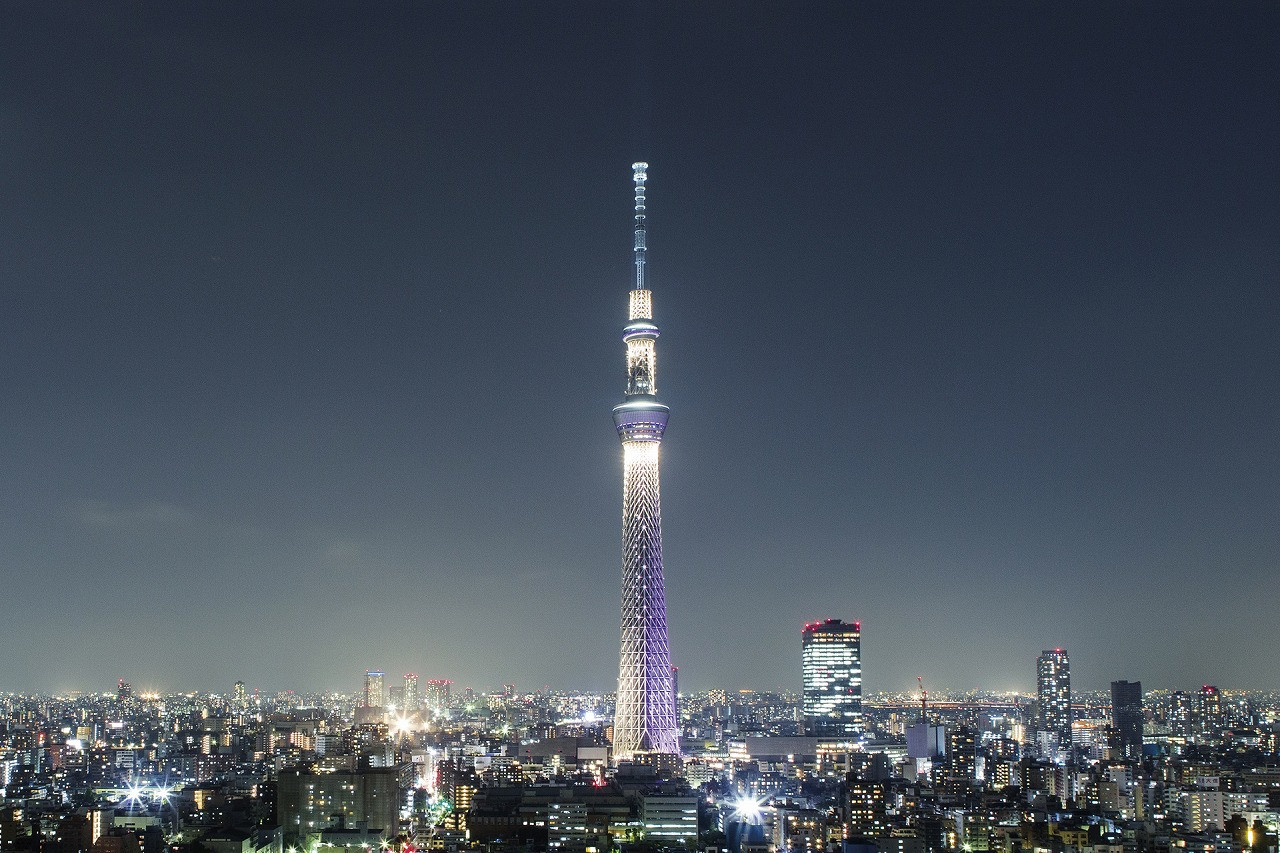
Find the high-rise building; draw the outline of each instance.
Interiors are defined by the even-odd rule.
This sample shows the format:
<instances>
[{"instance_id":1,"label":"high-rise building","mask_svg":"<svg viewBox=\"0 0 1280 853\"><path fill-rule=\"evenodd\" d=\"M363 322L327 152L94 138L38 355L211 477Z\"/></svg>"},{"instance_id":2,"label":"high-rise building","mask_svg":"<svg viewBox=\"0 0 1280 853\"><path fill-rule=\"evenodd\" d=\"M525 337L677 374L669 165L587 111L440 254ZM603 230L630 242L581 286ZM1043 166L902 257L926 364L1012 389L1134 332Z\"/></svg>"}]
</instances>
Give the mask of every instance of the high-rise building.
<instances>
[{"instance_id":1,"label":"high-rise building","mask_svg":"<svg viewBox=\"0 0 1280 853\"><path fill-rule=\"evenodd\" d=\"M403 692L403 710L407 713L413 713L421 710L422 698L419 686L419 676L414 673L406 673L404 677Z\"/></svg>"},{"instance_id":2,"label":"high-rise building","mask_svg":"<svg viewBox=\"0 0 1280 853\"><path fill-rule=\"evenodd\" d=\"M1165 715L1165 720L1170 727L1171 733L1175 735L1186 735L1191 733L1192 723L1194 717L1192 697L1184 691L1175 690L1170 692L1164 709Z\"/></svg>"},{"instance_id":3,"label":"high-rise building","mask_svg":"<svg viewBox=\"0 0 1280 853\"><path fill-rule=\"evenodd\" d=\"M977 737L975 731L966 725L946 731L946 745L945 766L941 777L955 789L961 790L977 781Z\"/></svg>"},{"instance_id":4,"label":"high-rise building","mask_svg":"<svg viewBox=\"0 0 1280 853\"><path fill-rule=\"evenodd\" d=\"M673 844L696 845L698 833L698 796L661 795L656 794L643 796L641 813L646 837L665 844Z\"/></svg>"},{"instance_id":5,"label":"high-rise building","mask_svg":"<svg viewBox=\"0 0 1280 853\"><path fill-rule=\"evenodd\" d=\"M864 778L856 772L850 772L846 779L847 798L844 810L844 838L849 839L871 839L884 837L889 834L890 824L887 799L888 783L882 780Z\"/></svg>"},{"instance_id":6,"label":"high-rise building","mask_svg":"<svg viewBox=\"0 0 1280 853\"><path fill-rule=\"evenodd\" d=\"M1041 733L1046 733L1056 738L1058 748L1064 752L1070 752L1072 745L1072 719L1069 660L1066 650L1060 648L1043 651L1037 662L1037 693L1038 711L1037 730Z\"/></svg>"},{"instance_id":7,"label":"high-rise building","mask_svg":"<svg viewBox=\"0 0 1280 853\"><path fill-rule=\"evenodd\" d=\"M1171 730L1174 735L1186 736L1192 733L1194 715L1191 698L1186 691L1172 691L1169 696L1167 711L1167 719Z\"/></svg>"},{"instance_id":8,"label":"high-rise building","mask_svg":"<svg viewBox=\"0 0 1280 853\"><path fill-rule=\"evenodd\" d=\"M413 764L402 764L389 767L358 770L341 769L334 772L316 772L298 767L284 769L279 773L276 818L286 837L295 842L332 825L336 816L341 816L352 827L364 821L372 832L381 830L388 839L400 832L400 808L414 780Z\"/></svg>"},{"instance_id":9,"label":"high-rise building","mask_svg":"<svg viewBox=\"0 0 1280 853\"><path fill-rule=\"evenodd\" d=\"M1141 682L1130 682L1125 680L1111 682L1112 712L1112 724L1116 734L1116 742L1121 754L1127 759L1132 760L1140 759L1142 755L1144 717Z\"/></svg>"},{"instance_id":10,"label":"high-rise building","mask_svg":"<svg viewBox=\"0 0 1280 853\"><path fill-rule=\"evenodd\" d=\"M467 814L470 806L481 786L481 781L475 770L474 764L468 764L456 758L441 763L440 768L439 793L452 804L453 808L447 819L446 827L457 830L465 830Z\"/></svg>"},{"instance_id":11,"label":"high-rise building","mask_svg":"<svg viewBox=\"0 0 1280 853\"><path fill-rule=\"evenodd\" d=\"M622 445L624 466L621 648L613 743L615 759L627 759L638 753L678 754L679 750L677 721L671 686L671 657L668 643L662 551L659 480L659 451L670 409L657 401L656 346L659 330L653 322L652 295L645 282L646 245L645 206L646 162L633 163L635 225L633 249L635 283L629 297L629 321L623 332L627 366L625 400L612 411Z\"/></svg>"},{"instance_id":12,"label":"high-rise building","mask_svg":"<svg viewBox=\"0 0 1280 853\"><path fill-rule=\"evenodd\" d=\"M1197 695L1197 729L1200 734L1205 735L1216 734L1221 727L1223 719L1221 696L1219 689L1212 685L1203 685Z\"/></svg>"},{"instance_id":13,"label":"high-rise building","mask_svg":"<svg viewBox=\"0 0 1280 853\"><path fill-rule=\"evenodd\" d=\"M429 711L439 712L449 707L451 700L451 686L452 682L446 679L430 679L426 682L425 703Z\"/></svg>"},{"instance_id":14,"label":"high-rise building","mask_svg":"<svg viewBox=\"0 0 1280 853\"><path fill-rule=\"evenodd\" d=\"M839 619L826 619L825 621L805 624L802 634L803 711L805 734L815 737L844 737L855 736L863 731L862 702L862 671L860 655L860 622L846 623Z\"/></svg>"},{"instance_id":15,"label":"high-rise building","mask_svg":"<svg viewBox=\"0 0 1280 853\"><path fill-rule=\"evenodd\" d=\"M365 674L364 697L364 707L380 708L385 707L386 702L385 685L385 671L367 670Z\"/></svg>"}]
</instances>

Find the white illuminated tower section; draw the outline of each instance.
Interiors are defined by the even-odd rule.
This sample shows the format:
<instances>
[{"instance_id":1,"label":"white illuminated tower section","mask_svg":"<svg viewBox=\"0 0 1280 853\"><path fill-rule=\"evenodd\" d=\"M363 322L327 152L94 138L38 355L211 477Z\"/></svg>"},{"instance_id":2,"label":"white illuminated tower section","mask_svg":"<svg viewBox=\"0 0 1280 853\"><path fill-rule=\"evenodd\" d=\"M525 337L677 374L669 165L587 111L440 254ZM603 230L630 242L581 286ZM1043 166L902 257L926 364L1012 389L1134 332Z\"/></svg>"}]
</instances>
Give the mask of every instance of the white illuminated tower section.
<instances>
[{"instance_id":1,"label":"white illuminated tower section","mask_svg":"<svg viewBox=\"0 0 1280 853\"><path fill-rule=\"evenodd\" d=\"M662 553L659 486L659 450L670 409L657 401L655 342L660 332L652 321L652 295L645 285L645 186L647 163L633 163L635 190L635 220L634 243L635 285L629 296L629 321L623 333L627 365L625 401L613 409L613 416L623 448L624 468L622 599L621 606L621 655L614 729L614 759L627 759L639 753L679 753L678 732L667 631Z\"/></svg>"}]
</instances>

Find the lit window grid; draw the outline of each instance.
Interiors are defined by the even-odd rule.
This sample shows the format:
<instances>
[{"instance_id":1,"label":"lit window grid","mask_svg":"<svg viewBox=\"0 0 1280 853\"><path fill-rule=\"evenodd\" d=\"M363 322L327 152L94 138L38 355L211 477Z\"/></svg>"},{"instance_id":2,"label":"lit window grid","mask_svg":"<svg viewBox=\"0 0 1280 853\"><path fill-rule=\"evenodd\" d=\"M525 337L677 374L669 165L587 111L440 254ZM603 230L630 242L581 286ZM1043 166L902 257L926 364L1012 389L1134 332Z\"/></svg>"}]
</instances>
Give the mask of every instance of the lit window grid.
<instances>
[{"instance_id":1,"label":"lit window grid","mask_svg":"<svg viewBox=\"0 0 1280 853\"><path fill-rule=\"evenodd\" d=\"M804 715L820 725L823 720L839 725L850 731L860 730L861 724L861 688L860 635L856 630L835 632L816 630L804 633L803 661Z\"/></svg>"},{"instance_id":2,"label":"lit window grid","mask_svg":"<svg viewBox=\"0 0 1280 853\"><path fill-rule=\"evenodd\" d=\"M1057 733L1063 742L1070 743L1072 721L1069 660L1067 653L1061 649L1044 652L1038 660L1037 673L1037 695L1043 730Z\"/></svg>"}]
</instances>

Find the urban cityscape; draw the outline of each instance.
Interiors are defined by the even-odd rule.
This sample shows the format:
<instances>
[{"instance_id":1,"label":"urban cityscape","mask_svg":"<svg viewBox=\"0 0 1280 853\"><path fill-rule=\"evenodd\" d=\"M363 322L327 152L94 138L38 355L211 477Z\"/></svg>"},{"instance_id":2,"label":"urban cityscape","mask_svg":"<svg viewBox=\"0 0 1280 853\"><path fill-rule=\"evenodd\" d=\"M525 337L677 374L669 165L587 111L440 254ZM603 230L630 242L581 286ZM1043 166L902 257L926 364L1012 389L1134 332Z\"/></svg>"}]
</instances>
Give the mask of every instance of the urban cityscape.
<instances>
[{"instance_id":1,"label":"urban cityscape","mask_svg":"<svg viewBox=\"0 0 1280 853\"><path fill-rule=\"evenodd\" d=\"M950 6L702 4L258 4L231 2L131 10L16 3L0 14L0 145L0 283L6 285L0 402L6 440L0 518L0 853L1280 853L1280 649L1277 645L1276 256L1280 7L1231 3L1227 12L1104 3Z\"/></svg>"},{"instance_id":2,"label":"urban cityscape","mask_svg":"<svg viewBox=\"0 0 1280 853\"><path fill-rule=\"evenodd\" d=\"M1275 853L1280 824L1280 695L1202 687L1144 692L1140 681L1113 680L1109 693L1072 692L1070 656L1065 648L1046 649L1035 660L1036 693L930 695L921 676L917 695L863 695L862 624L833 617L803 625L797 654L799 693L720 689L682 695L668 639L659 488L659 451L670 411L658 398L654 294L647 279L647 162L632 164L634 277L624 334L626 386L613 415L623 449L621 637L617 693L458 689L448 678L365 670L361 689L347 694L264 694L239 680L227 691L175 695L138 692L122 677L113 693L0 697L0 767L3 771L0 853L319 853L324 850L718 851L733 853L974 853L1137 853L1184 850L1208 853Z\"/></svg>"},{"instance_id":3,"label":"urban cityscape","mask_svg":"<svg viewBox=\"0 0 1280 853\"><path fill-rule=\"evenodd\" d=\"M0 841L5 851L276 853L354 848L387 850L702 850L872 853L944 851L1131 853L1136 850L1275 851L1280 802L1280 694L1201 687L1144 691L1140 681L1115 680L1109 692L1072 692L1068 650L1049 649L1027 664L1038 680L1035 694L941 694L861 694L859 628L834 619L804 626L798 646L796 693L715 690L678 695L678 752L616 754L618 699L609 694L458 688L449 679L369 670L350 694L262 693L239 682L220 692L164 695L138 692L122 679L113 691L68 696L0 696L0 760L3 782Z\"/></svg>"}]
</instances>

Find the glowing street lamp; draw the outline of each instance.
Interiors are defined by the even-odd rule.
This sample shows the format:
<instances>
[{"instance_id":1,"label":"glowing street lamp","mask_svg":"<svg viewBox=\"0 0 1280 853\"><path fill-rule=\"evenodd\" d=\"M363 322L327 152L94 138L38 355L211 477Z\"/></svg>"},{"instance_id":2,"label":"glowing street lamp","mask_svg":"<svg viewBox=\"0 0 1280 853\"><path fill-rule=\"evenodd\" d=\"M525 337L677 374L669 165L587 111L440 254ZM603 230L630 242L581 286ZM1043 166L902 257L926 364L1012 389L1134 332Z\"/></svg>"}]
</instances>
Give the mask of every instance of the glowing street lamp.
<instances>
[{"instance_id":1,"label":"glowing street lamp","mask_svg":"<svg viewBox=\"0 0 1280 853\"><path fill-rule=\"evenodd\" d=\"M763 801L753 796L743 795L734 800L731 804L735 816L745 823L757 824L761 822Z\"/></svg>"}]
</instances>

